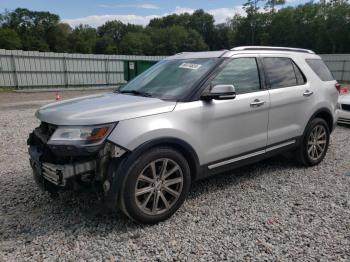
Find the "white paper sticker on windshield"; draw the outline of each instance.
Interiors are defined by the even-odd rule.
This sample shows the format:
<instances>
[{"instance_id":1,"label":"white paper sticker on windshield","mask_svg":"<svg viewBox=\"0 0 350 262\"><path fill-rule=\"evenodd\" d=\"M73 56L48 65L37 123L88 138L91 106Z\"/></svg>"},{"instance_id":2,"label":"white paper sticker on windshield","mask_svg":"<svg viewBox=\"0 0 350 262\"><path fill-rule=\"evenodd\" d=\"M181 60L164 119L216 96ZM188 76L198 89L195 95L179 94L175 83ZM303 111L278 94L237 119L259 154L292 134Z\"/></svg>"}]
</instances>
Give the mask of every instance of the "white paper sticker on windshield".
<instances>
[{"instance_id":1,"label":"white paper sticker on windshield","mask_svg":"<svg viewBox=\"0 0 350 262\"><path fill-rule=\"evenodd\" d=\"M187 63L183 63L178 67L181 68L196 70L198 69L202 66L199 64Z\"/></svg>"}]
</instances>

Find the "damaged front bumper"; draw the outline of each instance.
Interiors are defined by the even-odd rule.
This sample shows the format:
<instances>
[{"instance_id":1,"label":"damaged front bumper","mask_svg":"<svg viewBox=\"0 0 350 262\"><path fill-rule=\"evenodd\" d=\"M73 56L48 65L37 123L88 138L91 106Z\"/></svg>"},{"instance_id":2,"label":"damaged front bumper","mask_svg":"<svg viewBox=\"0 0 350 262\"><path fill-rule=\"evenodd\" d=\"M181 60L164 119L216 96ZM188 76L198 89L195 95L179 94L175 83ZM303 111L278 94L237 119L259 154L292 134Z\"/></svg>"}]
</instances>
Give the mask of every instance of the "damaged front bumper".
<instances>
[{"instance_id":1,"label":"damaged front bumper","mask_svg":"<svg viewBox=\"0 0 350 262\"><path fill-rule=\"evenodd\" d=\"M93 182L97 181L102 183L105 179L110 160L115 157L119 157L127 152L111 143L106 142L97 147L81 147L68 145L52 146L47 144L48 139L40 133L40 130L34 130L34 132L30 134L27 144L29 145L28 150L30 157L30 164L33 170L35 180L42 189L46 189L54 187L58 189L67 187L74 182Z\"/></svg>"},{"instance_id":2,"label":"damaged front bumper","mask_svg":"<svg viewBox=\"0 0 350 262\"><path fill-rule=\"evenodd\" d=\"M37 148L33 147L29 148L30 159L30 163L33 170L35 176L38 176L38 180L44 179L49 182L57 186L64 187L66 186L69 179L73 177L87 175L94 175L97 165L95 160L88 161L82 162L76 162L69 164L57 164L46 162L41 162L40 157L41 153L37 151Z\"/></svg>"}]
</instances>

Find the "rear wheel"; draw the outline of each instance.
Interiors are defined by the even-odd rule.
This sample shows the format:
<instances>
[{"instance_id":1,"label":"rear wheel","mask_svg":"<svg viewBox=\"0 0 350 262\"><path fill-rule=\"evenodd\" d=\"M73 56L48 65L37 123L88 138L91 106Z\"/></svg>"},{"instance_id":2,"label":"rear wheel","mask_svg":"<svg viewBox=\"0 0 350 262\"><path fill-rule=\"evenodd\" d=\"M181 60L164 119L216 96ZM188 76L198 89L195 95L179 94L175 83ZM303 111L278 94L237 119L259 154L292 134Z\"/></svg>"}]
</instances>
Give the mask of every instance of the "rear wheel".
<instances>
[{"instance_id":1,"label":"rear wheel","mask_svg":"<svg viewBox=\"0 0 350 262\"><path fill-rule=\"evenodd\" d=\"M304 165L309 166L317 165L322 161L325 156L328 149L329 144L330 136L329 128L325 120L318 118L314 118L308 125L305 132L302 143L296 152L298 161Z\"/></svg>"},{"instance_id":2,"label":"rear wheel","mask_svg":"<svg viewBox=\"0 0 350 262\"><path fill-rule=\"evenodd\" d=\"M183 203L188 193L190 186L190 171L188 163L180 153L170 148L157 148L149 151L140 156L130 167L126 179L121 195L121 208L126 215L138 222L152 224L166 219L172 215Z\"/></svg>"}]
</instances>

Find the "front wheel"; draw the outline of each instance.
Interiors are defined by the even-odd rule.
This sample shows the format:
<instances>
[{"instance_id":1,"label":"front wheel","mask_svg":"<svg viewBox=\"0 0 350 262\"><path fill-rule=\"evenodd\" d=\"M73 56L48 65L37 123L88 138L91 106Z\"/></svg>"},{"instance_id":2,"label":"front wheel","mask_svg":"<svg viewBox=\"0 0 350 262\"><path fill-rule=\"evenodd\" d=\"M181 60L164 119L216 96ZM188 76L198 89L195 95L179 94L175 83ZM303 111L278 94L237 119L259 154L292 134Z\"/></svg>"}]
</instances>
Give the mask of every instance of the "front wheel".
<instances>
[{"instance_id":1,"label":"front wheel","mask_svg":"<svg viewBox=\"0 0 350 262\"><path fill-rule=\"evenodd\" d=\"M319 164L325 156L328 149L329 144L330 136L329 128L325 120L318 118L314 118L308 125L305 132L302 142L300 146L296 152L297 156L297 160L301 163L306 166L311 166Z\"/></svg>"},{"instance_id":2,"label":"front wheel","mask_svg":"<svg viewBox=\"0 0 350 262\"><path fill-rule=\"evenodd\" d=\"M128 169L126 180L121 195L121 208L126 215L138 222L152 224L169 218L183 203L189 191L191 179L189 166L185 158L177 151L171 148L155 148L141 155Z\"/></svg>"}]
</instances>

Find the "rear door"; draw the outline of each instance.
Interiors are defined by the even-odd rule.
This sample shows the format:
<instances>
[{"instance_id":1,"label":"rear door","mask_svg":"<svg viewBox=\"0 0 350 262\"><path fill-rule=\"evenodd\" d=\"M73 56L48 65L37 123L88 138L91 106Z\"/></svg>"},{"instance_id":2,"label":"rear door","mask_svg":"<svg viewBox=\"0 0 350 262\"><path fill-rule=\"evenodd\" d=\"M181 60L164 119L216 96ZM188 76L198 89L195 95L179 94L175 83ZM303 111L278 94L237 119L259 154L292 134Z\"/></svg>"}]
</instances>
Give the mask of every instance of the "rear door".
<instances>
[{"instance_id":1,"label":"rear door","mask_svg":"<svg viewBox=\"0 0 350 262\"><path fill-rule=\"evenodd\" d=\"M268 145L270 145L287 142L291 139L293 144L294 139L302 135L305 127L305 119L310 112L314 97L314 91L308 83L304 75L291 57L280 55L262 55L261 59L264 69L267 87L269 88L270 100L269 120L268 131Z\"/></svg>"}]
</instances>

